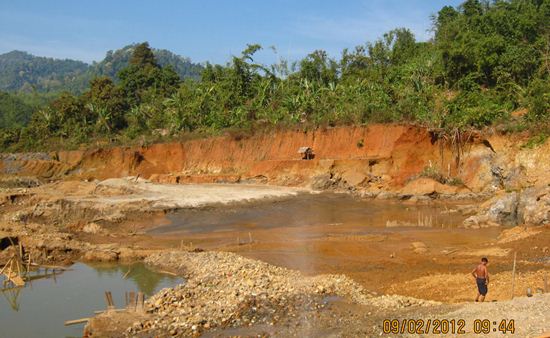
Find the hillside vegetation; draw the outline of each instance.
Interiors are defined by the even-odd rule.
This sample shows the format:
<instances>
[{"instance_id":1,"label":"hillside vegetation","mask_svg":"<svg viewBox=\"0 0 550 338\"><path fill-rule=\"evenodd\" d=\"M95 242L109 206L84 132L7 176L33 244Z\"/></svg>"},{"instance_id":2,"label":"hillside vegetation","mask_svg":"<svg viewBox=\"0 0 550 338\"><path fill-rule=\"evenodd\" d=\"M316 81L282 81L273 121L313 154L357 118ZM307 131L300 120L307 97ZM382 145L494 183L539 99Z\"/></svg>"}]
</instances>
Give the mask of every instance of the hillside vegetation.
<instances>
[{"instance_id":1,"label":"hillside vegetation","mask_svg":"<svg viewBox=\"0 0 550 338\"><path fill-rule=\"evenodd\" d=\"M386 33L380 39L342 52L340 59L331 58L324 50L317 50L295 63L284 61L271 65L255 63L254 54L263 47L256 44L248 45L241 55L235 56L225 65L206 65L199 79L188 78L182 81L174 68L160 64L161 56L155 55L146 42L135 46L128 66L118 71L115 65L94 66L105 75L92 79L87 90L81 95L63 93L48 105L36 110L28 124L3 129L0 141L4 150L43 149L62 146L69 148L98 139L117 140L124 143L136 138L177 136L190 132L214 133L228 128L248 130L279 125L306 128L344 124L362 124L374 122L409 122L418 123L445 133L497 125L503 133L527 129L544 141L550 130L550 0L500 0L492 2L469 0L458 7L445 6L432 18L434 38L427 42L418 42L408 28L398 28Z\"/></svg>"},{"instance_id":2,"label":"hillside vegetation","mask_svg":"<svg viewBox=\"0 0 550 338\"><path fill-rule=\"evenodd\" d=\"M63 60L45 57L38 57L22 51L14 51L0 55L0 91L27 93L52 93L66 91L76 94L84 92L88 87L90 80L99 76L107 76L114 80L116 79L116 74L122 69L128 66L131 56L136 45L126 46L115 51L108 51L105 58L101 61L90 65L83 62L67 59ZM159 65L164 66L170 65L182 79L188 78L199 79L203 66L193 63L187 58L175 54L167 50L156 48L153 52Z\"/></svg>"}]
</instances>

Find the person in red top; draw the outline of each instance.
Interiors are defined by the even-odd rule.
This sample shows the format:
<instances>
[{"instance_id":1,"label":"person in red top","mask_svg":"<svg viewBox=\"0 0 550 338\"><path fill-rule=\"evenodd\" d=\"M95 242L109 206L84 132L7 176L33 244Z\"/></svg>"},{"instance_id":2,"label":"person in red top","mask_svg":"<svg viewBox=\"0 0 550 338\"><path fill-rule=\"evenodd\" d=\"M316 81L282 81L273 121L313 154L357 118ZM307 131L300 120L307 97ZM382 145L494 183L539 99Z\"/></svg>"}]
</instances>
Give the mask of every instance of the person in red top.
<instances>
[{"instance_id":1,"label":"person in red top","mask_svg":"<svg viewBox=\"0 0 550 338\"><path fill-rule=\"evenodd\" d=\"M484 256L481 260L481 262L472 272L474 279L475 277L478 290L478 294L475 300L477 302L483 302L488 291L489 275L487 267L488 263L488 259Z\"/></svg>"}]
</instances>

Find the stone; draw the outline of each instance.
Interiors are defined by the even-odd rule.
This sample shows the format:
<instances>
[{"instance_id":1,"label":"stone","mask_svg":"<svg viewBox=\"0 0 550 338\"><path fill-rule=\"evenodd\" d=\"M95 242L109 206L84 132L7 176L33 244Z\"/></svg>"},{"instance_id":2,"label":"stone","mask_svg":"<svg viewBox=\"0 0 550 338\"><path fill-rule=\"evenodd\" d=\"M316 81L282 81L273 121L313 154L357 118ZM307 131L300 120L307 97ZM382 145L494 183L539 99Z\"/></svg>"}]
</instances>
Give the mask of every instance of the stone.
<instances>
[{"instance_id":1,"label":"stone","mask_svg":"<svg viewBox=\"0 0 550 338\"><path fill-rule=\"evenodd\" d=\"M524 223L528 225L541 225L550 223L550 186L544 186L542 187L534 187L526 189L521 193L518 209L518 218Z\"/></svg>"},{"instance_id":2,"label":"stone","mask_svg":"<svg viewBox=\"0 0 550 338\"><path fill-rule=\"evenodd\" d=\"M327 173L323 174L312 177L310 185L311 188L315 190L326 190L331 188L336 185L337 182L332 178L331 174Z\"/></svg>"},{"instance_id":3,"label":"stone","mask_svg":"<svg viewBox=\"0 0 550 338\"><path fill-rule=\"evenodd\" d=\"M87 251L83 258L84 260L91 261L97 261L108 262L117 261L119 257L118 253L113 251L109 251L105 250L106 251L96 250L90 250L92 251Z\"/></svg>"},{"instance_id":4,"label":"stone","mask_svg":"<svg viewBox=\"0 0 550 338\"><path fill-rule=\"evenodd\" d=\"M102 231L102 227L96 223L92 222L85 225L82 229L83 232L86 233L93 234L97 234L101 232Z\"/></svg>"},{"instance_id":5,"label":"stone","mask_svg":"<svg viewBox=\"0 0 550 338\"><path fill-rule=\"evenodd\" d=\"M483 228L484 227L504 225L517 225L519 221L518 216L518 211L519 195L515 192L498 195L481 204L480 208L476 215L473 215L467 218L463 222L463 226L467 228L472 228L476 226Z\"/></svg>"},{"instance_id":6,"label":"stone","mask_svg":"<svg viewBox=\"0 0 550 338\"><path fill-rule=\"evenodd\" d=\"M425 196L435 194L455 194L458 188L454 186L448 186L440 183L430 178L425 177L421 177L408 182L400 191L400 195L409 196Z\"/></svg>"}]
</instances>

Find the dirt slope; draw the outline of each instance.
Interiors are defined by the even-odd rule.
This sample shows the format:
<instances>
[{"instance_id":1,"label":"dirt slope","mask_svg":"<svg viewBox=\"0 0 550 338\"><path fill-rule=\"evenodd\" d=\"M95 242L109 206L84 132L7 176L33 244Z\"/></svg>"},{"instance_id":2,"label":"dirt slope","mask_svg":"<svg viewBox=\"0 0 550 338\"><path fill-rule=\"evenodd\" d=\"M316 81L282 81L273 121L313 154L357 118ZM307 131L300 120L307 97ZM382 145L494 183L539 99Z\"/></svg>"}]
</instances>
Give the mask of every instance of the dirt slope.
<instances>
[{"instance_id":1,"label":"dirt slope","mask_svg":"<svg viewBox=\"0 0 550 338\"><path fill-rule=\"evenodd\" d=\"M550 181L550 168L541 163L550 163L550 142L533 149L522 149L523 140L518 136L509 136L469 134L464 136L464 141L460 150L446 137L437 138L426 129L408 125L371 125L363 127L343 127L310 131L281 131L259 134L244 138L230 135L140 147L118 147L80 151L64 151L48 154L8 154L0 157L0 174L52 178L100 179L138 175L161 183L219 183L250 182L292 186L309 186L319 189L341 188L362 190L375 196L381 192L400 192L407 194L420 190L422 195L492 192L499 189L518 189ZM303 146L313 147L315 155L313 160L301 160L297 150ZM423 181L414 182L421 173L430 174ZM453 185L444 184L453 177Z\"/></svg>"}]
</instances>

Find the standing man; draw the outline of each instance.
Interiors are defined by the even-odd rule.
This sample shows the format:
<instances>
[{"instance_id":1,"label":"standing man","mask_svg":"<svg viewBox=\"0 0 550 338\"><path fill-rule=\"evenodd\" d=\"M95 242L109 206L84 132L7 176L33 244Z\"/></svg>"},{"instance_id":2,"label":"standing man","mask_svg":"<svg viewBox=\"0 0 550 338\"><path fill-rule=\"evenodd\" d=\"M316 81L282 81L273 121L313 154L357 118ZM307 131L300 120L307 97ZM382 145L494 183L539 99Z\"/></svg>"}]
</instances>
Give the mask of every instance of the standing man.
<instances>
[{"instance_id":1,"label":"standing man","mask_svg":"<svg viewBox=\"0 0 550 338\"><path fill-rule=\"evenodd\" d=\"M478 290L478 294L474 302L483 302L488 291L489 275L487 268L488 263L488 259L484 256L481 260L481 262L472 272L474 279L475 277Z\"/></svg>"}]
</instances>

